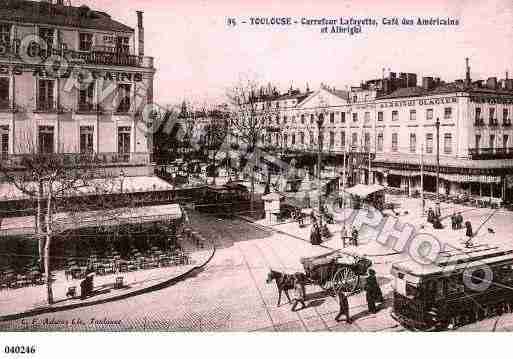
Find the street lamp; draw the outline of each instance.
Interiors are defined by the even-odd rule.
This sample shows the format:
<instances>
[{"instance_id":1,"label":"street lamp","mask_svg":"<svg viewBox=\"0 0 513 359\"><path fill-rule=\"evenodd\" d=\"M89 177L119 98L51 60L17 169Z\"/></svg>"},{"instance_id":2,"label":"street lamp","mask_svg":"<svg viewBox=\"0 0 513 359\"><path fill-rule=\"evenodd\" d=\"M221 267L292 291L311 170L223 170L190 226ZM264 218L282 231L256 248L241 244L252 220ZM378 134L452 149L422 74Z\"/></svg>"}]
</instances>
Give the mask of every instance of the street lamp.
<instances>
[{"instance_id":1,"label":"street lamp","mask_svg":"<svg viewBox=\"0 0 513 359\"><path fill-rule=\"evenodd\" d=\"M436 185L437 205L439 205L440 201L439 197L440 171L440 155L439 151L440 139L439 137L440 121L438 117L436 120L435 126L436 130L436 156L437 172Z\"/></svg>"},{"instance_id":2,"label":"street lamp","mask_svg":"<svg viewBox=\"0 0 513 359\"><path fill-rule=\"evenodd\" d=\"M316 121L318 132L318 148L317 161L318 171L317 175L318 185L317 184L318 192L318 196L319 224L322 231L322 203L321 180L321 173L322 153L323 137L321 132L323 127L325 114L327 113L326 109L326 105L323 99L321 97L319 106L321 110L317 114L317 121Z\"/></svg>"}]
</instances>

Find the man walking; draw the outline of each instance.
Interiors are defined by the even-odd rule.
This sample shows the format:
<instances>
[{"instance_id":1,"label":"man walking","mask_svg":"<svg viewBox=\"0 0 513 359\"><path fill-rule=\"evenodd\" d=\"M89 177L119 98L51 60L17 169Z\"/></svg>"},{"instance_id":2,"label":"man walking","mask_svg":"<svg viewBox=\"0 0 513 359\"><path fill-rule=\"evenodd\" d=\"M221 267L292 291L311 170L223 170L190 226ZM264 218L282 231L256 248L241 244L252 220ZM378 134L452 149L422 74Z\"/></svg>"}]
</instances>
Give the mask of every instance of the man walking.
<instances>
[{"instance_id":1,"label":"man walking","mask_svg":"<svg viewBox=\"0 0 513 359\"><path fill-rule=\"evenodd\" d=\"M343 248L347 247L346 246L347 231L345 226L343 226L341 232L341 237Z\"/></svg>"},{"instance_id":2,"label":"man walking","mask_svg":"<svg viewBox=\"0 0 513 359\"><path fill-rule=\"evenodd\" d=\"M306 295L304 281L301 273L296 273L293 278L294 282L294 302L291 310L296 312L296 308L298 304L302 304L300 309L304 309L306 307L305 302Z\"/></svg>"},{"instance_id":3,"label":"man walking","mask_svg":"<svg viewBox=\"0 0 513 359\"><path fill-rule=\"evenodd\" d=\"M369 275L366 281L365 287L366 293L366 298L369 312L373 313L377 313L376 306L376 302L383 303L384 299L380 288L375 275L377 273L373 269L369 269Z\"/></svg>"},{"instance_id":4,"label":"man walking","mask_svg":"<svg viewBox=\"0 0 513 359\"><path fill-rule=\"evenodd\" d=\"M348 324L352 323L349 312L349 306L347 297L343 291L344 290L340 290L336 293L338 294L339 304L339 312L335 318L336 322L340 321L341 316L345 314L346 320Z\"/></svg>"},{"instance_id":5,"label":"man walking","mask_svg":"<svg viewBox=\"0 0 513 359\"><path fill-rule=\"evenodd\" d=\"M354 246L357 247L358 245L358 231L357 229L353 227L351 235L352 237L352 241Z\"/></svg>"}]
</instances>

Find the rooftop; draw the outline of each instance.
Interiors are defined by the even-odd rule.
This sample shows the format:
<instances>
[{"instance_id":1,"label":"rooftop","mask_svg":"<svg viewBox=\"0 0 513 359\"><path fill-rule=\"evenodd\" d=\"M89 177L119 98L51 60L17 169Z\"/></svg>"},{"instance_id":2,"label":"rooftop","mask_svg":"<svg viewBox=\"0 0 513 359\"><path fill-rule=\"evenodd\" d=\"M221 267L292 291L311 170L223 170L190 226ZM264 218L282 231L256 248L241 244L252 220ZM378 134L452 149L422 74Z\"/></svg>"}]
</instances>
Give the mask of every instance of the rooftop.
<instances>
[{"instance_id":1,"label":"rooftop","mask_svg":"<svg viewBox=\"0 0 513 359\"><path fill-rule=\"evenodd\" d=\"M79 7L62 5L49 4L45 2L18 0L0 0L0 21L31 23L60 26L95 29L101 30L121 32L135 32L132 28L114 20L106 13L89 9L87 6L83 5Z\"/></svg>"}]
</instances>

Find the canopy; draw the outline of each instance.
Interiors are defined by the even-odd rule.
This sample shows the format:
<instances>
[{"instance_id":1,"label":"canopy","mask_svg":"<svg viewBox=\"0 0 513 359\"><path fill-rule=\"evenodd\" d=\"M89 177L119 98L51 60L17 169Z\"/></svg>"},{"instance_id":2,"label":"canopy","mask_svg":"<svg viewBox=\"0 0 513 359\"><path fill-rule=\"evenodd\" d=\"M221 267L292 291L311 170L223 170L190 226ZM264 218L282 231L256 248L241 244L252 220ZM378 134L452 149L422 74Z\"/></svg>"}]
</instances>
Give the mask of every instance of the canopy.
<instances>
[{"instance_id":1,"label":"canopy","mask_svg":"<svg viewBox=\"0 0 513 359\"><path fill-rule=\"evenodd\" d=\"M358 184L350 188L345 189L345 192L358 197L362 198L366 198L370 195L377 192L384 190L384 187L376 184L372 185L370 185Z\"/></svg>"}]
</instances>

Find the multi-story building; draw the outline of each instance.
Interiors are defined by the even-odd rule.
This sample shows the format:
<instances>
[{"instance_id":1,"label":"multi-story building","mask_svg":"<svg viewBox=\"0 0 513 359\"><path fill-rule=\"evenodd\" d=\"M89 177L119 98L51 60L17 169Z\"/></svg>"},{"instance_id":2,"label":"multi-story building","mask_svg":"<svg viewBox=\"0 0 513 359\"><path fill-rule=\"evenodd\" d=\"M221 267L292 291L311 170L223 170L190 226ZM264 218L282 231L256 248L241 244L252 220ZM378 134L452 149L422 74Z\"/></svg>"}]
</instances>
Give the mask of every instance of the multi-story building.
<instances>
[{"instance_id":1,"label":"multi-story building","mask_svg":"<svg viewBox=\"0 0 513 359\"><path fill-rule=\"evenodd\" d=\"M137 11L137 31L115 20L108 14L90 9L86 6L74 7L61 0L55 2L43 1L5 0L0 3L0 152L3 157L29 152L68 154L73 157L82 154L95 155L97 161L129 176L149 174L151 169L152 137L146 131L147 126L142 117L144 106L153 102L153 80L155 71L152 58L144 55L144 32L142 12Z\"/></svg>"},{"instance_id":2,"label":"multi-story building","mask_svg":"<svg viewBox=\"0 0 513 359\"><path fill-rule=\"evenodd\" d=\"M439 193L446 194L470 193L474 195L511 200L510 179L513 172L513 155L511 118L513 109L513 79L491 77L486 81L472 81L468 59L465 79L447 83L432 77L423 77L421 86L417 86L417 75L409 73L391 73L385 78L367 81L360 86L341 91L325 86L313 92L295 94L296 103L285 108L280 105L280 112L269 134L263 135L264 146L275 147L298 154L317 150L320 138L325 160L341 167L344 152L358 171L360 182L375 182L402 189L409 193L420 189L421 184L420 173L422 160L424 191L436 192L436 172L440 170ZM278 102L290 95L277 95L274 101ZM437 166L437 152L439 156L439 166ZM370 167L367 159L372 158ZM281 129L273 132L273 127Z\"/></svg>"}]
</instances>

